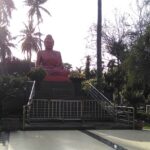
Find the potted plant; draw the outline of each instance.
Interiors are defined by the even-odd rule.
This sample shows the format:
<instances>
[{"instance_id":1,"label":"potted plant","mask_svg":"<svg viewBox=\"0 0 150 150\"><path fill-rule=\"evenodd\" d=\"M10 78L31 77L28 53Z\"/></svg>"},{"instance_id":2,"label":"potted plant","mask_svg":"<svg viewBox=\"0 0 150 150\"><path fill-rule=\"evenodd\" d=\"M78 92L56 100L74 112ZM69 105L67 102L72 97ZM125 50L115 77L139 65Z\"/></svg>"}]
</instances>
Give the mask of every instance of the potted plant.
<instances>
[{"instance_id":1,"label":"potted plant","mask_svg":"<svg viewBox=\"0 0 150 150\"><path fill-rule=\"evenodd\" d=\"M45 70L42 68L34 68L36 69L32 69L28 74L28 76L31 80L35 80L36 82L40 82L45 78L46 74Z\"/></svg>"},{"instance_id":2,"label":"potted plant","mask_svg":"<svg viewBox=\"0 0 150 150\"><path fill-rule=\"evenodd\" d=\"M40 89L40 82L45 78L46 74L45 70L42 68L35 68L33 69L29 72L27 76L31 79L31 80L36 81L36 88L39 89Z\"/></svg>"},{"instance_id":3,"label":"potted plant","mask_svg":"<svg viewBox=\"0 0 150 150\"><path fill-rule=\"evenodd\" d=\"M83 81L85 78L85 74L81 73L77 71L71 71L69 75L69 78L72 80L79 81Z\"/></svg>"}]
</instances>

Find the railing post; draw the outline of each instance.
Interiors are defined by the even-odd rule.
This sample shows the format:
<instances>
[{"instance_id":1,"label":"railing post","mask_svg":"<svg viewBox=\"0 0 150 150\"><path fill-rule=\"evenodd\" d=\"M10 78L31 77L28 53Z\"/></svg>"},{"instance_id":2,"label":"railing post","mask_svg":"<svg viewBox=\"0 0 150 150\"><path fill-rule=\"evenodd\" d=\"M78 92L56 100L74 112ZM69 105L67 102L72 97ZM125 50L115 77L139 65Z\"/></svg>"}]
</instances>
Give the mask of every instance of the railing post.
<instances>
[{"instance_id":1,"label":"railing post","mask_svg":"<svg viewBox=\"0 0 150 150\"><path fill-rule=\"evenodd\" d=\"M80 111L81 109L81 116L83 122L84 120L83 113L83 109L84 103L83 105L84 101L80 101L81 103L80 108L81 106Z\"/></svg>"},{"instance_id":2,"label":"railing post","mask_svg":"<svg viewBox=\"0 0 150 150\"><path fill-rule=\"evenodd\" d=\"M132 108L133 114L133 129L135 129L135 111L134 107Z\"/></svg>"},{"instance_id":3,"label":"railing post","mask_svg":"<svg viewBox=\"0 0 150 150\"><path fill-rule=\"evenodd\" d=\"M25 120L26 110L26 106L23 106L23 131L25 128Z\"/></svg>"},{"instance_id":4,"label":"railing post","mask_svg":"<svg viewBox=\"0 0 150 150\"><path fill-rule=\"evenodd\" d=\"M128 121L128 125L130 125L130 109L128 107L127 109Z\"/></svg>"},{"instance_id":5,"label":"railing post","mask_svg":"<svg viewBox=\"0 0 150 150\"><path fill-rule=\"evenodd\" d=\"M115 123L117 120L117 108L114 104L113 108L114 107L115 119Z\"/></svg>"},{"instance_id":6,"label":"railing post","mask_svg":"<svg viewBox=\"0 0 150 150\"><path fill-rule=\"evenodd\" d=\"M100 103L101 107L101 122L103 118L103 107L101 106L103 106L102 102Z\"/></svg>"}]
</instances>

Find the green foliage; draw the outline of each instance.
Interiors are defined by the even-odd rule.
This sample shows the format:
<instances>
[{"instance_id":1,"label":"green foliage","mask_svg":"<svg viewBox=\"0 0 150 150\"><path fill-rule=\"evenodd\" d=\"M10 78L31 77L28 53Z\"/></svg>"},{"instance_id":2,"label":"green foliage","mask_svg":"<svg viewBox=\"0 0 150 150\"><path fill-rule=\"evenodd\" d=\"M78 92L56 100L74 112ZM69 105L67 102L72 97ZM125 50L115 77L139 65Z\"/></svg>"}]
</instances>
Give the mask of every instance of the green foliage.
<instances>
[{"instance_id":1,"label":"green foliage","mask_svg":"<svg viewBox=\"0 0 150 150\"><path fill-rule=\"evenodd\" d=\"M145 98L143 94L143 92L142 83L139 83L135 82L134 84L130 85L127 84L124 88L124 90L122 90L122 94L125 99L129 102L129 104L135 107L136 107L140 104L144 104Z\"/></svg>"},{"instance_id":2,"label":"green foliage","mask_svg":"<svg viewBox=\"0 0 150 150\"><path fill-rule=\"evenodd\" d=\"M34 68L36 69L32 69L28 74L28 77L32 80L36 80L34 81L40 82L45 78L46 74L45 70L42 68Z\"/></svg>"},{"instance_id":3,"label":"green foliage","mask_svg":"<svg viewBox=\"0 0 150 150\"><path fill-rule=\"evenodd\" d=\"M6 57L10 57L11 56L11 52L10 47L14 47L14 44L12 43L10 43L11 37L11 35L9 31L6 26L0 26L0 58L1 62L4 62Z\"/></svg>"},{"instance_id":4,"label":"green foliage","mask_svg":"<svg viewBox=\"0 0 150 150\"><path fill-rule=\"evenodd\" d=\"M124 40L120 39L117 41L113 36L110 41L109 39L107 42L107 46L106 46L110 54L116 57L118 61L119 64L119 60L121 62L124 60L125 50L127 47L127 45L122 41Z\"/></svg>"},{"instance_id":5,"label":"green foliage","mask_svg":"<svg viewBox=\"0 0 150 150\"><path fill-rule=\"evenodd\" d=\"M24 22L24 25L25 29L21 31L22 35L20 36L22 37L20 41L22 41L22 46L21 44L22 52L27 54L27 58L30 62L31 61L32 53L32 51L38 52L40 50L40 46L41 38L40 40L39 35L42 33L38 33L34 30L36 30L36 27L33 26L33 20L32 20L28 22L28 24L27 26Z\"/></svg>"},{"instance_id":6,"label":"green foliage","mask_svg":"<svg viewBox=\"0 0 150 150\"><path fill-rule=\"evenodd\" d=\"M46 13L50 16L50 12L48 10L41 6L42 5L48 0L26 0L24 1L26 5L30 7L29 11L28 16L30 19L30 20L34 20L33 19L34 14L37 18L38 22L38 24L43 21L42 14L41 15L41 10Z\"/></svg>"},{"instance_id":7,"label":"green foliage","mask_svg":"<svg viewBox=\"0 0 150 150\"><path fill-rule=\"evenodd\" d=\"M88 54L88 56L86 56L86 62L85 75L86 79L89 79L90 77L90 68L91 58Z\"/></svg>"},{"instance_id":8,"label":"green foliage","mask_svg":"<svg viewBox=\"0 0 150 150\"><path fill-rule=\"evenodd\" d=\"M15 6L13 0L1 0L0 3L0 24L6 24L4 23L9 24L9 19L10 19L12 14L12 10L16 9L15 8Z\"/></svg>"},{"instance_id":9,"label":"green foliage","mask_svg":"<svg viewBox=\"0 0 150 150\"><path fill-rule=\"evenodd\" d=\"M132 44L131 50L129 54L124 63L127 75L127 81L125 91L123 92L125 97L130 103L131 104L136 106L137 104L146 102L145 101L145 99L148 99L148 95L150 94L150 68L149 70L150 64L150 37L149 39L150 30L149 26L148 26L141 36L138 38L137 39L133 45Z\"/></svg>"},{"instance_id":10,"label":"green foliage","mask_svg":"<svg viewBox=\"0 0 150 150\"><path fill-rule=\"evenodd\" d=\"M148 114L144 112L138 112L135 117L137 120L142 120L148 122L150 122L150 114Z\"/></svg>"},{"instance_id":11,"label":"green foliage","mask_svg":"<svg viewBox=\"0 0 150 150\"><path fill-rule=\"evenodd\" d=\"M68 63L63 63L64 68L68 70L71 70L72 69L72 65Z\"/></svg>"},{"instance_id":12,"label":"green foliage","mask_svg":"<svg viewBox=\"0 0 150 150\"><path fill-rule=\"evenodd\" d=\"M121 100L120 101L121 97L121 92L123 87L126 82L126 74L122 64L121 64L118 66L117 67L116 61L112 59L112 60L109 61L108 66L108 70L105 74L104 72L104 91L109 94L112 95L114 95L114 101L119 104L120 104Z\"/></svg>"},{"instance_id":13,"label":"green foliage","mask_svg":"<svg viewBox=\"0 0 150 150\"><path fill-rule=\"evenodd\" d=\"M12 74L16 73L21 75L26 74L30 71L31 67L34 67L35 65L34 63L26 60L21 60L14 58L11 60L7 59L5 69L7 72L7 73L12 75ZM3 63L0 63L0 73L3 73L1 72L3 65Z\"/></svg>"},{"instance_id":14,"label":"green foliage","mask_svg":"<svg viewBox=\"0 0 150 150\"><path fill-rule=\"evenodd\" d=\"M89 83L93 85L95 88L97 86L97 82L96 78L94 79L90 79L82 82L82 88L84 91L88 91L89 90L91 86L90 87Z\"/></svg>"},{"instance_id":15,"label":"green foliage","mask_svg":"<svg viewBox=\"0 0 150 150\"><path fill-rule=\"evenodd\" d=\"M17 75L12 75L0 76L0 99L4 99L3 98L11 96L16 97L15 93L16 95L16 91L17 92L22 89L23 89L23 88L26 83L27 79L28 78L24 76L20 76L16 74Z\"/></svg>"},{"instance_id":16,"label":"green foliage","mask_svg":"<svg viewBox=\"0 0 150 150\"><path fill-rule=\"evenodd\" d=\"M0 115L1 117L3 112L3 115L10 115L15 112L16 113L21 113L22 111L22 106L24 103L26 96L26 89L27 77L16 74L17 75L10 75L0 76Z\"/></svg>"},{"instance_id":17,"label":"green foliage","mask_svg":"<svg viewBox=\"0 0 150 150\"><path fill-rule=\"evenodd\" d=\"M78 71L71 71L69 75L69 78L72 79L83 79L84 81L85 77L85 74L81 73Z\"/></svg>"}]
</instances>

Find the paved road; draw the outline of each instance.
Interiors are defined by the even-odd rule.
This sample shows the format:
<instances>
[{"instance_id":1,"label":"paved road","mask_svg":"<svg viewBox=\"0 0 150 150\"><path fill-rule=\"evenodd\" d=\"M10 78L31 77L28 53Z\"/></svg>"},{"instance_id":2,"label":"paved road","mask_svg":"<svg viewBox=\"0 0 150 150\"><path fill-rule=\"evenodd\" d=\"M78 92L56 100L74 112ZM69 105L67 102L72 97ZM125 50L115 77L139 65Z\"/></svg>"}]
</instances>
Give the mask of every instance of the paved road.
<instances>
[{"instance_id":1,"label":"paved road","mask_svg":"<svg viewBox=\"0 0 150 150\"><path fill-rule=\"evenodd\" d=\"M0 134L0 150L112 150L113 148L111 147L116 146L114 149L120 150L119 147L123 150L125 149L128 150L150 150L150 129L149 131L127 130L90 130L86 131L72 130L51 130L47 131L21 131L11 132L9 138L9 143L8 140L8 134L3 134L5 133Z\"/></svg>"},{"instance_id":2,"label":"paved road","mask_svg":"<svg viewBox=\"0 0 150 150\"><path fill-rule=\"evenodd\" d=\"M144 131L140 130L88 130L91 132L102 137L119 145L120 145L129 150L150 150L150 130L142 130Z\"/></svg>"},{"instance_id":3,"label":"paved road","mask_svg":"<svg viewBox=\"0 0 150 150\"><path fill-rule=\"evenodd\" d=\"M85 134L80 131L76 130L71 131L67 130L59 130L55 131L54 130L50 131L19 131L11 133L9 139L8 150L112 150L112 148L104 144L89 136Z\"/></svg>"}]
</instances>

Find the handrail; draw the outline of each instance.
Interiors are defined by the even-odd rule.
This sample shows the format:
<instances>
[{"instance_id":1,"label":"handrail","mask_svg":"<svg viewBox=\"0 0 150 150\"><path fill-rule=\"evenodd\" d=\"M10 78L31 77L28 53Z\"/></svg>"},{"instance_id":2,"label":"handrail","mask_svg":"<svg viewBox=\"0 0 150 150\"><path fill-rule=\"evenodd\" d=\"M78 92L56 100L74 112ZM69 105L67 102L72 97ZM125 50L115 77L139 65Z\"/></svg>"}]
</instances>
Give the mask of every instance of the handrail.
<instances>
[{"instance_id":1,"label":"handrail","mask_svg":"<svg viewBox=\"0 0 150 150\"><path fill-rule=\"evenodd\" d=\"M24 105L23 108L23 131L25 127L26 113L26 108L30 106L32 103L35 90L35 83L36 83L34 80L32 86L31 91L29 97L29 99L27 105Z\"/></svg>"},{"instance_id":2,"label":"handrail","mask_svg":"<svg viewBox=\"0 0 150 150\"><path fill-rule=\"evenodd\" d=\"M35 83L37 82L33 81L33 83L31 91L29 96L29 100L27 104L28 105L30 105L32 103L33 95L34 97L35 87Z\"/></svg>"},{"instance_id":3,"label":"handrail","mask_svg":"<svg viewBox=\"0 0 150 150\"><path fill-rule=\"evenodd\" d=\"M109 103L110 105L114 106L114 104L106 97L98 90L90 83L88 83L92 88L92 89L96 90L94 91L96 92L100 95L94 95L96 96L100 96L100 98L101 98L105 101ZM93 92L93 94L94 94L94 93ZM95 94L96 94L97 93L95 93Z\"/></svg>"}]
</instances>

